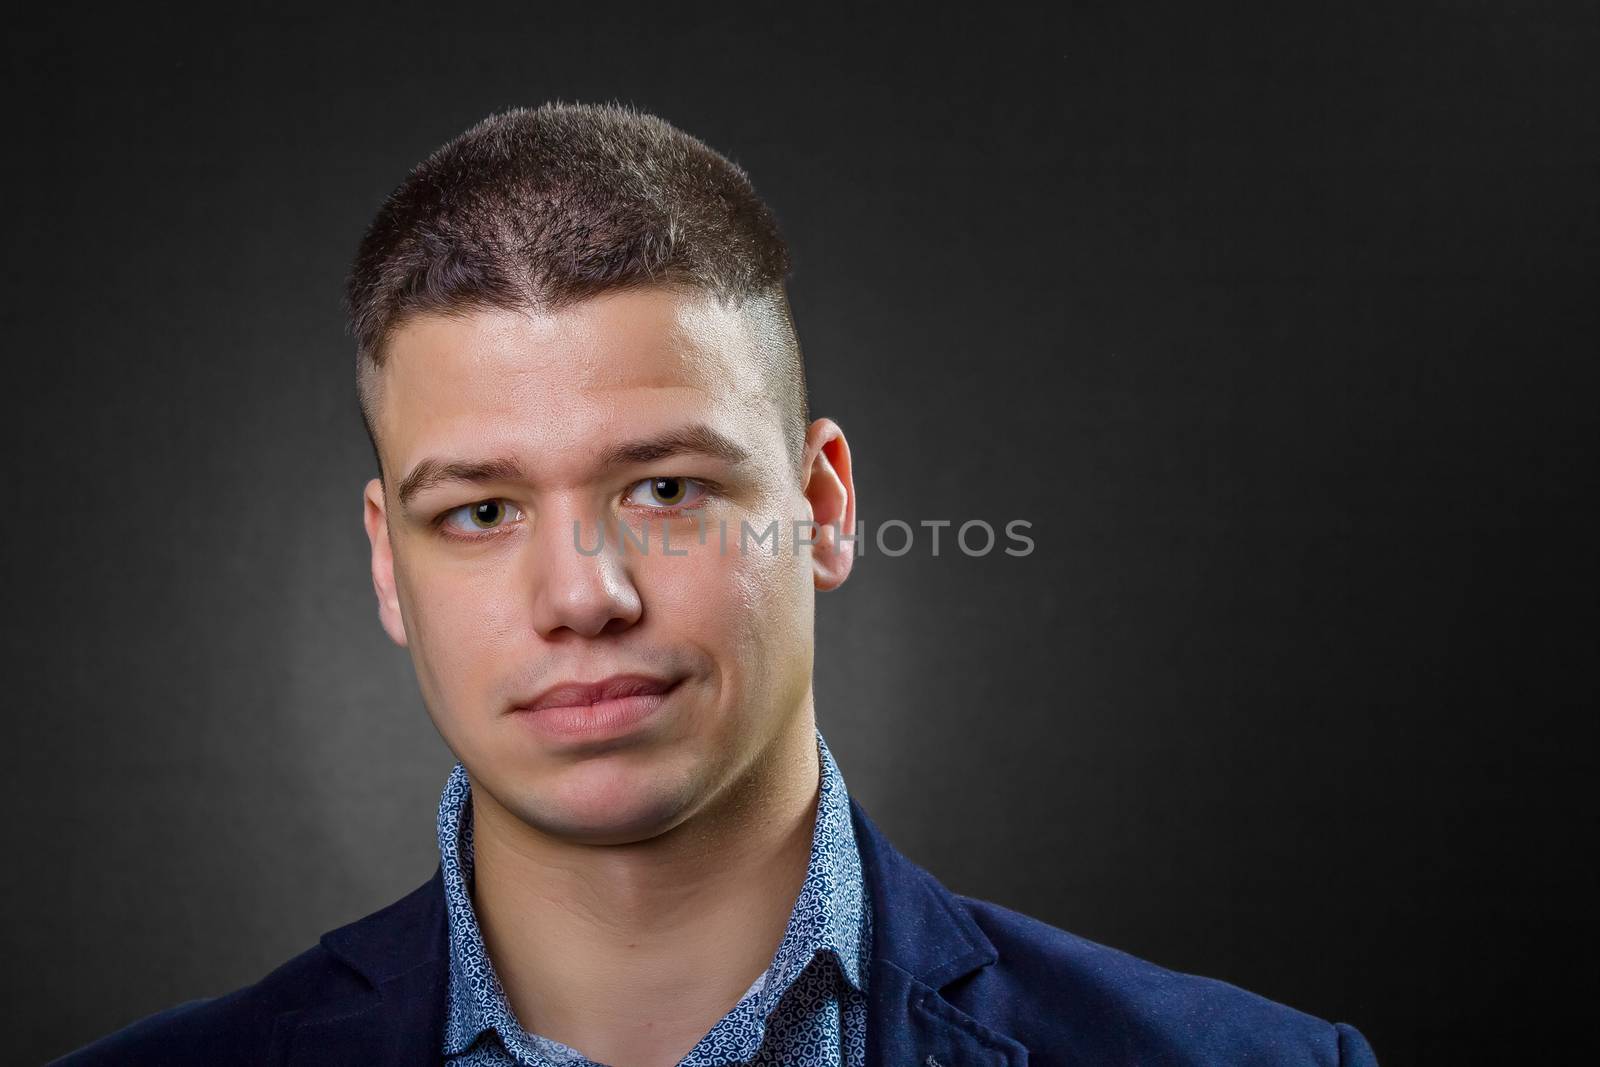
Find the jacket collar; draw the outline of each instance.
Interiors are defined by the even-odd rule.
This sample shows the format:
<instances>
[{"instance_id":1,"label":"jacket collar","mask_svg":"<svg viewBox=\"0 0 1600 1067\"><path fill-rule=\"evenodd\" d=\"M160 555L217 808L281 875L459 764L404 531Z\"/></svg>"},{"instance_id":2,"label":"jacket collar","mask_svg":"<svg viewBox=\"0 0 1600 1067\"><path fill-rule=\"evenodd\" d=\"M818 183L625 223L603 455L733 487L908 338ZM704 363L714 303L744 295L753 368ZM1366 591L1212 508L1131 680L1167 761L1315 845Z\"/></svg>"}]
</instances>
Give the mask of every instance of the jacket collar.
<instances>
[{"instance_id":1,"label":"jacket collar","mask_svg":"<svg viewBox=\"0 0 1600 1067\"><path fill-rule=\"evenodd\" d=\"M441 871L437 870L427 883L380 911L323 935L320 943L333 956L357 973L369 988L354 997L333 1000L280 1016L274 1026L267 1063L299 1066L362 1063L393 1065L397 1067L437 1067L445 1019L447 980L447 924Z\"/></svg>"},{"instance_id":2,"label":"jacket collar","mask_svg":"<svg viewBox=\"0 0 1600 1067\"><path fill-rule=\"evenodd\" d=\"M852 817L873 913L873 940L869 988L867 1063L943 1067L1025 1067L1028 1050L1015 1040L978 1022L945 999L940 990L998 961L996 947L951 891L897 850L852 797Z\"/></svg>"},{"instance_id":3,"label":"jacket collar","mask_svg":"<svg viewBox=\"0 0 1600 1067\"><path fill-rule=\"evenodd\" d=\"M925 1067L1026 1067L1028 1052L1019 1042L978 1022L945 999L940 990L998 961L993 943L950 890L899 852L851 797L850 811L872 913L872 950L870 960L867 1063ZM448 972L447 916L440 870L427 883L387 908L322 936L322 946L364 978L372 990L366 997L280 1016L274 1035L275 1062L299 1064L366 1062L403 1065L437 1064L443 1032Z\"/></svg>"}]
</instances>

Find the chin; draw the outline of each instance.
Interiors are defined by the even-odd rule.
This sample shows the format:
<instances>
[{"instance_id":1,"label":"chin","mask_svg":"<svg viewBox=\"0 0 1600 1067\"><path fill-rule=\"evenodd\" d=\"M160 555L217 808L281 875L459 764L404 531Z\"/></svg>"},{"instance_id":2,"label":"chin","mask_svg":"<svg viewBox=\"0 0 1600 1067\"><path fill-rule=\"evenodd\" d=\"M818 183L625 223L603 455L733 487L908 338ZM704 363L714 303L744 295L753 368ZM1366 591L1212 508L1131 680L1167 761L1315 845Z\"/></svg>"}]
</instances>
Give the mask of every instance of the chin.
<instances>
[{"instance_id":1,"label":"chin","mask_svg":"<svg viewBox=\"0 0 1600 1067\"><path fill-rule=\"evenodd\" d=\"M696 797L689 781L663 768L652 773L626 766L627 761L598 760L566 769L556 781L544 783L544 787L521 799L516 816L546 834L567 841L594 844L623 844L653 838L675 827L692 811Z\"/></svg>"}]
</instances>

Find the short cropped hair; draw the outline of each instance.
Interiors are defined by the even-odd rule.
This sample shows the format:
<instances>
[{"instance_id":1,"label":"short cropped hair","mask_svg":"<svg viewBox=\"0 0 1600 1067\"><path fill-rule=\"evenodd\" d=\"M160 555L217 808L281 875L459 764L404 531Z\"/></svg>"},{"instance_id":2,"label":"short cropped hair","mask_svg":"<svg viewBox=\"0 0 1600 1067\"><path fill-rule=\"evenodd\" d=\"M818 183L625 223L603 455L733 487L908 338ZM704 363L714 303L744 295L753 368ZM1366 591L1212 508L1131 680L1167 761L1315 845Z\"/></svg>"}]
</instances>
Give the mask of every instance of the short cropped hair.
<instances>
[{"instance_id":1,"label":"short cropped hair","mask_svg":"<svg viewBox=\"0 0 1600 1067\"><path fill-rule=\"evenodd\" d=\"M518 108L489 116L422 161L383 203L361 240L345 289L345 310L357 347L357 394L364 425L383 478L374 425L377 378L394 332L415 315L461 315L489 309L554 311L601 293L658 285L713 294L724 307L737 307L751 315L763 350L751 355L762 362L783 419L790 462L798 473L809 417L803 360L784 285L791 259L773 215L739 165L656 116L625 106L549 103L534 109Z\"/></svg>"}]
</instances>

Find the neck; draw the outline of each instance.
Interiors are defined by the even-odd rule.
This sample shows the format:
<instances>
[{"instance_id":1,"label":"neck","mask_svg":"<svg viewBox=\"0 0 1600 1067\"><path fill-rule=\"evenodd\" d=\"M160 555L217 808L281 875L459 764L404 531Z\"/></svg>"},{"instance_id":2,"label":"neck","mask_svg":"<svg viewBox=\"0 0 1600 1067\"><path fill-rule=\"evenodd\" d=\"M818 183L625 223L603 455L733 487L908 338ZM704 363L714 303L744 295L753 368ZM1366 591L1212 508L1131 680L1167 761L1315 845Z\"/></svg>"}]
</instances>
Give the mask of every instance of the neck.
<instances>
[{"instance_id":1,"label":"neck","mask_svg":"<svg viewBox=\"0 0 1600 1067\"><path fill-rule=\"evenodd\" d=\"M820 769L809 693L802 713L717 797L674 829L646 840L622 845L579 845L537 833L474 786L474 906L487 949L522 1029L571 1045L596 1062L644 1067L675 1064L732 1006L771 962L785 929L808 866L817 805Z\"/></svg>"}]
</instances>

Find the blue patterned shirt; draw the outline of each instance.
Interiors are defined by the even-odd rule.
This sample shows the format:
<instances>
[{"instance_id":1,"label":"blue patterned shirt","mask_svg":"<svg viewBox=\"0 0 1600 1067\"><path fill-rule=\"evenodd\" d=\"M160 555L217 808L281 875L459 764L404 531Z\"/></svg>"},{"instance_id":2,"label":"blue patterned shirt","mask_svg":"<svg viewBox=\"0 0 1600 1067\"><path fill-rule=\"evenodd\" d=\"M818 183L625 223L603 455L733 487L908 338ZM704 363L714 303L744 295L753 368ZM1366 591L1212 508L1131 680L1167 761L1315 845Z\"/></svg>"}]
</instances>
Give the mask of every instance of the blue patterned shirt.
<instances>
[{"instance_id":1,"label":"blue patterned shirt","mask_svg":"<svg viewBox=\"0 0 1600 1067\"><path fill-rule=\"evenodd\" d=\"M821 766L818 807L807 872L780 944L769 967L679 1063L679 1067L723 1067L728 1064L781 1065L795 1067L864 1067L866 1007L865 987L871 943L871 908L863 878L844 781L820 731L816 734ZM446 784L439 809L438 835L449 925L448 1011L443 1050L446 1061L461 1067L600 1067L568 1045L523 1030L513 1013L482 940L471 898L473 861L470 781L464 767L457 763Z\"/></svg>"}]
</instances>

